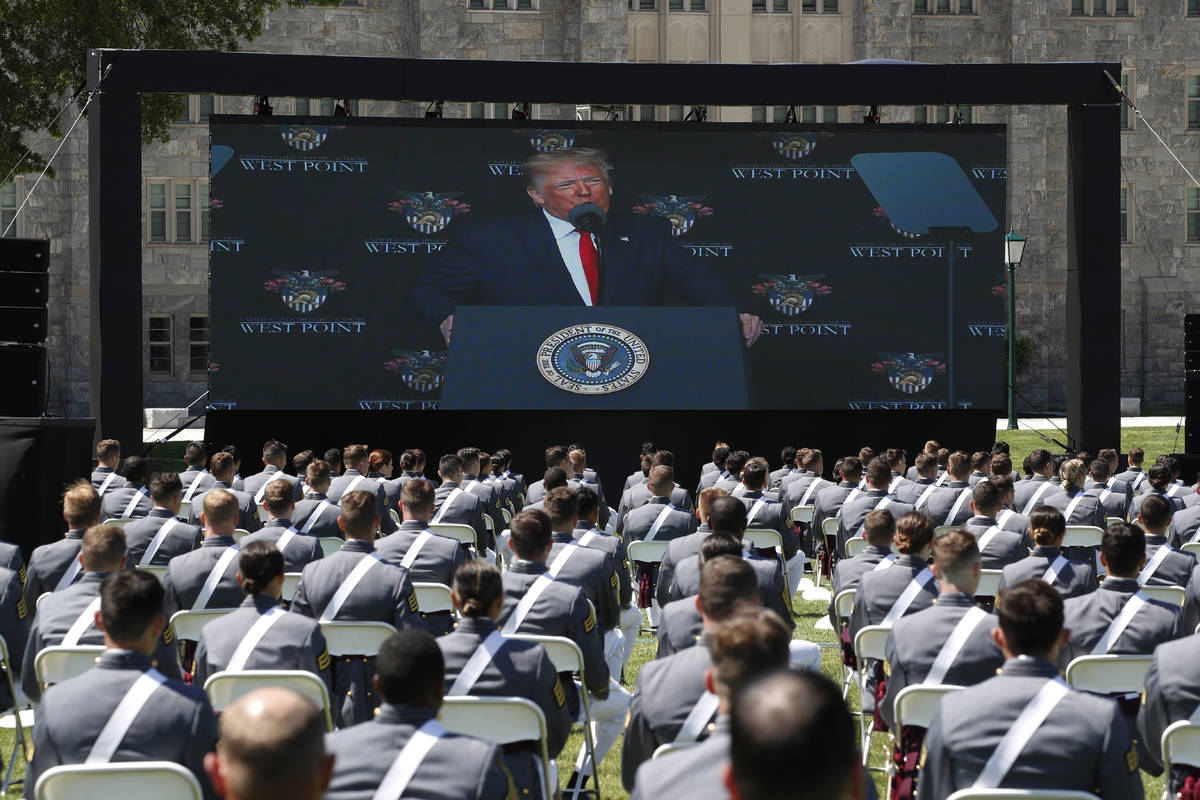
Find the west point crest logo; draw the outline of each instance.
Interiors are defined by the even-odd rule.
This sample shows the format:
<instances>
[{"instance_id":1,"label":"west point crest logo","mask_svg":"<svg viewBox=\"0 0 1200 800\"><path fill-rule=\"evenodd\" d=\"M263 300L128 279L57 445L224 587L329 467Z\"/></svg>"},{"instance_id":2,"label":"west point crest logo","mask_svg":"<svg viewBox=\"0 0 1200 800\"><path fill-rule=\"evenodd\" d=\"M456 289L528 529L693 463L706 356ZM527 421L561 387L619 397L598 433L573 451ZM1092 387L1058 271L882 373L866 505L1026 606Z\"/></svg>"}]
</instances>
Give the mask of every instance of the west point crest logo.
<instances>
[{"instance_id":1,"label":"west point crest logo","mask_svg":"<svg viewBox=\"0 0 1200 800\"><path fill-rule=\"evenodd\" d=\"M575 131L569 130L532 130L530 134L529 142L536 152L547 152L574 147L575 139Z\"/></svg>"},{"instance_id":2,"label":"west point crest logo","mask_svg":"<svg viewBox=\"0 0 1200 800\"><path fill-rule=\"evenodd\" d=\"M752 287L752 293L765 297L774 312L786 317L796 317L808 310L816 297L832 294L830 287L820 282L824 275L809 275L759 273L759 282Z\"/></svg>"},{"instance_id":3,"label":"west point crest logo","mask_svg":"<svg viewBox=\"0 0 1200 800\"><path fill-rule=\"evenodd\" d=\"M328 129L324 126L297 125L299 126L284 126L280 132L281 138L285 143L302 152L309 152L318 148L325 143L328 136Z\"/></svg>"},{"instance_id":4,"label":"west point crest logo","mask_svg":"<svg viewBox=\"0 0 1200 800\"><path fill-rule=\"evenodd\" d=\"M392 355L396 357L384 363L385 369L398 375L407 388L422 394L426 394L436 391L441 387L447 359L447 355L445 351L415 350L393 350Z\"/></svg>"},{"instance_id":5,"label":"west point crest logo","mask_svg":"<svg viewBox=\"0 0 1200 800\"><path fill-rule=\"evenodd\" d=\"M333 278L339 271L315 271L303 269L298 271L270 270L276 277L264 283L264 289L270 292L279 294L285 305L295 311L307 314L320 308L332 293L344 291L346 284Z\"/></svg>"},{"instance_id":6,"label":"west point crest logo","mask_svg":"<svg viewBox=\"0 0 1200 800\"><path fill-rule=\"evenodd\" d=\"M882 207L875 207L872 212L873 216L887 221L893 231L905 238L912 239L920 238L923 234L903 230L892 223L887 214Z\"/></svg>"},{"instance_id":7,"label":"west point crest logo","mask_svg":"<svg viewBox=\"0 0 1200 800\"><path fill-rule=\"evenodd\" d=\"M538 349L536 358L539 371L546 380L562 390L578 394L607 394L622 390L635 383L645 374L649 365L649 352L641 338L625 329L603 324L583 324L559 330L548 337Z\"/></svg>"},{"instance_id":8,"label":"west point crest logo","mask_svg":"<svg viewBox=\"0 0 1200 800\"><path fill-rule=\"evenodd\" d=\"M945 364L938 360L943 357L941 353L916 354L912 353L902 354L882 352L877 354L880 359L871 365L872 372L885 375L893 388L906 394L916 394L923 391L929 387L937 374L943 374L947 371Z\"/></svg>"},{"instance_id":9,"label":"west point crest logo","mask_svg":"<svg viewBox=\"0 0 1200 800\"><path fill-rule=\"evenodd\" d=\"M770 144L777 154L791 160L800 160L811 154L817 145L817 134L806 133L785 132L772 134L770 138Z\"/></svg>"},{"instance_id":10,"label":"west point crest logo","mask_svg":"<svg viewBox=\"0 0 1200 800\"><path fill-rule=\"evenodd\" d=\"M417 192L398 190L394 193L401 198L388 204L389 209L402 215L407 223L417 232L428 235L440 232L448 226L455 215L464 214L470 212L470 206L459 199L463 195L459 192L435 193L431 191Z\"/></svg>"},{"instance_id":11,"label":"west point crest logo","mask_svg":"<svg viewBox=\"0 0 1200 800\"><path fill-rule=\"evenodd\" d=\"M632 208L635 213L657 216L668 220L672 226L672 237L679 237L690 231L699 218L712 216L714 212L712 208L703 204L704 195L688 196L681 197L675 194L664 196L644 194L639 195L641 201Z\"/></svg>"}]
</instances>

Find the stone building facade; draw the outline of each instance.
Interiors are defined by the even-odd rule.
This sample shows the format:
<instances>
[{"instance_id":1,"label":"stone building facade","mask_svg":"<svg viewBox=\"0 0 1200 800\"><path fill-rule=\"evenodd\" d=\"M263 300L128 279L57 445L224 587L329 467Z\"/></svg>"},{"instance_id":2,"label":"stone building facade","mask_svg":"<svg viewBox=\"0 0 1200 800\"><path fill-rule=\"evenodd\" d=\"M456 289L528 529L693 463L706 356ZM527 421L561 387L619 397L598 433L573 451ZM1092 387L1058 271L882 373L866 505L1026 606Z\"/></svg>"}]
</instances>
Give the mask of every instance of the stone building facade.
<instances>
[{"instance_id":1,"label":"stone building facade","mask_svg":"<svg viewBox=\"0 0 1200 800\"><path fill-rule=\"evenodd\" d=\"M1128 94L1194 173L1200 170L1200 0L449 0L361 0L338 7L285 8L269 14L252 50L284 53L518 60L767 63L836 63L878 58L931 62L1121 61ZM1122 225L1122 314L1111 322L1122 332L1122 360L1112 371L1124 397L1138 398L1147 409L1183 405L1182 314L1200 311L1200 192L1132 113L1122 134ZM192 96L168 144L143 147L143 320L144 398L146 407L182 407L202 395L207 385L207 118L210 113L250 113L251 98ZM947 121L960 114L969 121L1007 124L1009 221L1030 239L1017 282L1018 329L1036 343L1034 367L1019 382L1025 408L1060 409L1065 405L1066 169L1066 110L1060 107L1008 108L883 107L882 122ZM82 123L61 150L54 179L43 182L15 223L15 235L51 237L50 412L75 416L88 414L87 135ZM708 108L711 121L782 120L786 108ZM797 106L800 122L857 122L866 109ZM333 99L272 98L276 114L332 113ZM619 108L622 119L682 120L691 105ZM0 188L0 219L5 225L33 180L32 174ZM420 115L424 106L357 100L357 115ZM446 104L446 116L508 117L510 105ZM576 116L574 107L534 106L536 119ZM680 102L703 103L702 87L681 87Z\"/></svg>"}]
</instances>

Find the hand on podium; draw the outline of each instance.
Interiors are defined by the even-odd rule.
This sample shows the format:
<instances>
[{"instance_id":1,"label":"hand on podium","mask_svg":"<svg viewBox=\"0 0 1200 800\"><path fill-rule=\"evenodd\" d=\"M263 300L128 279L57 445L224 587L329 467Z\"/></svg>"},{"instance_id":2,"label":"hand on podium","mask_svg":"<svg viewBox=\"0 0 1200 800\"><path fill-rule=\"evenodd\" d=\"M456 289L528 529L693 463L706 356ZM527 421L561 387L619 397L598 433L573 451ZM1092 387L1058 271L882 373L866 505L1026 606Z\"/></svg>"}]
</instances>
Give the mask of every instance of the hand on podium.
<instances>
[{"instance_id":1,"label":"hand on podium","mask_svg":"<svg viewBox=\"0 0 1200 800\"><path fill-rule=\"evenodd\" d=\"M439 324L439 329L448 347L450 341L454 318L454 314L450 314Z\"/></svg>"},{"instance_id":2,"label":"hand on podium","mask_svg":"<svg viewBox=\"0 0 1200 800\"><path fill-rule=\"evenodd\" d=\"M745 345L748 349L755 343L762 333L764 329L764 324L758 316L747 313L743 313L739 315L741 321Z\"/></svg>"}]
</instances>

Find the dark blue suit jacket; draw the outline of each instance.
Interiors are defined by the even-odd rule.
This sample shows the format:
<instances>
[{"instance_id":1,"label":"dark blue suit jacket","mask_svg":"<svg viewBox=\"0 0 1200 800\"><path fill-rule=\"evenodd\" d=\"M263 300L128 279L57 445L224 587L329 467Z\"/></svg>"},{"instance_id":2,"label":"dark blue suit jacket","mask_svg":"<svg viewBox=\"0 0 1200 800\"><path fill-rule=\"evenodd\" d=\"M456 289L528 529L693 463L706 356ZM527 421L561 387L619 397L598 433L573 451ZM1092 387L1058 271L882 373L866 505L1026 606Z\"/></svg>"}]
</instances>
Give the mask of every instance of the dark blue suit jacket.
<instances>
[{"instance_id":1,"label":"dark blue suit jacket","mask_svg":"<svg viewBox=\"0 0 1200 800\"><path fill-rule=\"evenodd\" d=\"M430 324L437 325L459 305L567 306L584 305L567 270L545 214L539 209L522 215L460 229L440 253L432 268L422 272L409 289L409 303ZM664 305L667 290L693 305L716 306L735 305L722 279L698 262L672 239L669 222L658 217L615 211L600 235L602 258L599 305L642 306Z\"/></svg>"}]
</instances>

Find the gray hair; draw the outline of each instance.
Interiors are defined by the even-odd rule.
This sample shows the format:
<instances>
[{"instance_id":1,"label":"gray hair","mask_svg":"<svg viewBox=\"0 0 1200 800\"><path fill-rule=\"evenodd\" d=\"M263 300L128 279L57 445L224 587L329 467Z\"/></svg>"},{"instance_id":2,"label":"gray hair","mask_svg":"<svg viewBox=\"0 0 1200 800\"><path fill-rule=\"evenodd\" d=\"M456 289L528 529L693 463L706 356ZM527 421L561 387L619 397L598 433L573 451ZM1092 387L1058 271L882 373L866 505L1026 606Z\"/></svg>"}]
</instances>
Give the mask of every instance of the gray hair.
<instances>
[{"instance_id":1,"label":"gray hair","mask_svg":"<svg viewBox=\"0 0 1200 800\"><path fill-rule=\"evenodd\" d=\"M523 169L528 188L541 192L548 172L559 166L577 166L594 165L600 169L610 190L612 185L607 154L601 150L590 148L563 148L536 154L525 162Z\"/></svg>"}]
</instances>

